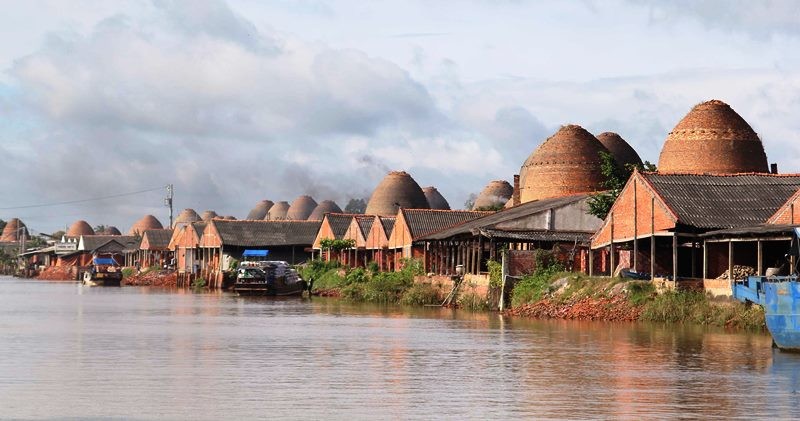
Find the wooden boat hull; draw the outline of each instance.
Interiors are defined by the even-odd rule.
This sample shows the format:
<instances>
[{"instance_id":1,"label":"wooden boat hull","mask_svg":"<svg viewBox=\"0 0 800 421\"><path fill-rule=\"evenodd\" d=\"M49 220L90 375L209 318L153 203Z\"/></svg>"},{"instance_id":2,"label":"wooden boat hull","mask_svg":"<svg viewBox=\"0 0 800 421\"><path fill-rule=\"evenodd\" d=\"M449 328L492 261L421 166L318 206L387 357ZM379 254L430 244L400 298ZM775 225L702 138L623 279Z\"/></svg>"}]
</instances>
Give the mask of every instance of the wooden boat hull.
<instances>
[{"instance_id":1,"label":"wooden boat hull","mask_svg":"<svg viewBox=\"0 0 800 421\"><path fill-rule=\"evenodd\" d=\"M93 276L90 272L84 272L82 281L83 285L90 286L102 286L117 287L121 286L121 282L122 278L121 274L115 273L98 273Z\"/></svg>"},{"instance_id":2,"label":"wooden boat hull","mask_svg":"<svg viewBox=\"0 0 800 421\"><path fill-rule=\"evenodd\" d=\"M250 296L254 295L261 296L300 296L306 289L306 285L305 281L300 281L291 285L281 286L270 285L265 283L254 283L238 282L234 285L233 290L240 295L246 295Z\"/></svg>"}]
</instances>

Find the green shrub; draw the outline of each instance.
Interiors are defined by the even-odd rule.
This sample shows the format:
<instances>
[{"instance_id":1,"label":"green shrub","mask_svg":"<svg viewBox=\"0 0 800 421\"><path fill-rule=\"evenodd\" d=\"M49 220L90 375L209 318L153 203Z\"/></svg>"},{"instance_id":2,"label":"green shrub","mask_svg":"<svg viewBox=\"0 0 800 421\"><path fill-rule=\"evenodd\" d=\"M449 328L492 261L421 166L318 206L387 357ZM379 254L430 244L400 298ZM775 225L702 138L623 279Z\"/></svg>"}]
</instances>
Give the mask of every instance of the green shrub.
<instances>
[{"instance_id":1,"label":"green shrub","mask_svg":"<svg viewBox=\"0 0 800 421\"><path fill-rule=\"evenodd\" d=\"M440 290L430 284L424 283L420 284L415 284L405 290L400 301L401 304L408 305L414 305L418 306L441 303L442 299Z\"/></svg>"},{"instance_id":2,"label":"green shrub","mask_svg":"<svg viewBox=\"0 0 800 421\"><path fill-rule=\"evenodd\" d=\"M380 268L378 263L374 261L372 261L368 263L367 267L368 271L372 273L376 273L380 271Z\"/></svg>"},{"instance_id":3,"label":"green shrub","mask_svg":"<svg viewBox=\"0 0 800 421\"><path fill-rule=\"evenodd\" d=\"M502 285L502 263L494 260L488 260L487 264L489 272L489 277L490 281L489 286L492 288L500 288Z\"/></svg>"},{"instance_id":4,"label":"green shrub","mask_svg":"<svg viewBox=\"0 0 800 421\"><path fill-rule=\"evenodd\" d=\"M315 259L306 263L298 268L298 271L303 279L307 281L314 279L315 283L327 272L333 269L337 269L341 267L339 263L335 261L327 262L319 259Z\"/></svg>"},{"instance_id":5,"label":"green shrub","mask_svg":"<svg viewBox=\"0 0 800 421\"><path fill-rule=\"evenodd\" d=\"M374 275L369 282L365 283L364 300L379 303L397 303L406 289L412 285L414 279L401 272L381 272Z\"/></svg>"},{"instance_id":6,"label":"green shrub","mask_svg":"<svg viewBox=\"0 0 800 421\"><path fill-rule=\"evenodd\" d=\"M676 292L667 292L657 296L644 304L641 319L647 321L677 323L683 323L687 322L707 325L754 330L762 330L765 326L763 309L759 306L748 306L742 303L735 302L727 303L714 303L702 292L678 291Z\"/></svg>"},{"instance_id":7,"label":"green shrub","mask_svg":"<svg viewBox=\"0 0 800 421\"><path fill-rule=\"evenodd\" d=\"M122 269L122 274L123 278L128 278L134 275L135 269L130 267L127 267Z\"/></svg>"},{"instance_id":8,"label":"green shrub","mask_svg":"<svg viewBox=\"0 0 800 421\"><path fill-rule=\"evenodd\" d=\"M314 278L313 290L326 290L340 288L346 285L345 279L340 274L340 269L333 268L329 270L318 277L319 278Z\"/></svg>"},{"instance_id":9,"label":"green shrub","mask_svg":"<svg viewBox=\"0 0 800 421\"><path fill-rule=\"evenodd\" d=\"M348 285L356 283L363 283L368 281L367 274L365 270L361 268L356 268L351 270L346 273L344 282Z\"/></svg>"},{"instance_id":10,"label":"green shrub","mask_svg":"<svg viewBox=\"0 0 800 421\"><path fill-rule=\"evenodd\" d=\"M361 283L354 283L344 287L342 290L342 298L353 301L365 301L366 289L366 285Z\"/></svg>"},{"instance_id":11,"label":"green shrub","mask_svg":"<svg viewBox=\"0 0 800 421\"><path fill-rule=\"evenodd\" d=\"M196 279L191 283L191 287L196 290L202 289L206 288L207 284L207 281L202 277Z\"/></svg>"},{"instance_id":12,"label":"green shrub","mask_svg":"<svg viewBox=\"0 0 800 421\"><path fill-rule=\"evenodd\" d=\"M628 284L628 298L631 304L636 305L642 305L654 296L656 292L655 287L650 281L633 281Z\"/></svg>"},{"instance_id":13,"label":"green shrub","mask_svg":"<svg viewBox=\"0 0 800 421\"><path fill-rule=\"evenodd\" d=\"M515 285L512 294L512 306L518 306L537 301L543 298L545 294L549 293L550 286L553 280L559 273L563 271L563 267L559 264L551 261L548 265L537 266L536 270L533 274L526 276ZM537 264L540 258L537 254Z\"/></svg>"},{"instance_id":14,"label":"green shrub","mask_svg":"<svg viewBox=\"0 0 800 421\"><path fill-rule=\"evenodd\" d=\"M463 309L474 311L481 311L489 309L489 305L486 298L481 296L474 292L468 292L460 295L457 301L458 305Z\"/></svg>"}]
</instances>

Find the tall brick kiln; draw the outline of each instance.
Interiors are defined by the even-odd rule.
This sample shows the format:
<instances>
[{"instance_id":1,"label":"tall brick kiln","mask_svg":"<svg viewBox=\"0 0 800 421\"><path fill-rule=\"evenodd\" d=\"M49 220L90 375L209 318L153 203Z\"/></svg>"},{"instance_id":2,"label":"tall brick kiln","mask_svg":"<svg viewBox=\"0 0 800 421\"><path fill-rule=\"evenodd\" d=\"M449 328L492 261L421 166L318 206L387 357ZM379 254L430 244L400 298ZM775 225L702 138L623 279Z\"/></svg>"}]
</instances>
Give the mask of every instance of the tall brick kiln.
<instances>
[{"instance_id":1,"label":"tall brick kiln","mask_svg":"<svg viewBox=\"0 0 800 421\"><path fill-rule=\"evenodd\" d=\"M718 100L711 100L696 105L675 127L668 135L660 155L658 169L660 173L728 174L735 173L768 173L768 163L762 142L750 125L725 102Z\"/></svg>"}]
</instances>

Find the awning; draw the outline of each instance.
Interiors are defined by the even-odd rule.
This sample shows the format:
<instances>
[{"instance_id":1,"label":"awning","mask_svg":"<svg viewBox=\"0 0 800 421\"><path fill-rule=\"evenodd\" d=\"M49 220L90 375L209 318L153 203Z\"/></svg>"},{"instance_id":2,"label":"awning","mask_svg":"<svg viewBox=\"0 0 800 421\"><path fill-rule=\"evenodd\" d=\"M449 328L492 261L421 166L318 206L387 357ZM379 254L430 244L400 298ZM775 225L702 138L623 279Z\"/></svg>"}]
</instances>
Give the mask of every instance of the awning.
<instances>
[{"instance_id":1,"label":"awning","mask_svg":"<svg viewBox=\"0 0 800 421\"><path fill-rule=\"evenodd\" d=\"M268 254L268 250L244 250L243 257L266 257Z\"/></svg>"}]
</instances>

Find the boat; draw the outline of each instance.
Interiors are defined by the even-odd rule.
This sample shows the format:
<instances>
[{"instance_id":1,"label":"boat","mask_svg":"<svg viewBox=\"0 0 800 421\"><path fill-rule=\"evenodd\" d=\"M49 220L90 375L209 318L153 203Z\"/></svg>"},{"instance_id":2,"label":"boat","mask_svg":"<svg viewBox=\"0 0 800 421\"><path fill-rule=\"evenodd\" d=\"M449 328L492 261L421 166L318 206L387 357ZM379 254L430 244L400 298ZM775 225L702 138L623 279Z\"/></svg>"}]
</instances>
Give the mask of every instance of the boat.
<instances>
[{"instance_id":1,"label":"boat","mask_svg":"<svg viewBox=\"0 0 800 421\"><path fill-rule=\"evenodd\" d=\"M88 270L84 271L81 278L83 285L90 286L120 286L123 276L121 267L112 256L104 257L94 256Z\"/></svg>"},{"instance_id":2,"label":"boat","mask_svg":"<svg viewBox=\"0 0 800 421\"><path fill-rule=\"evenodd\" d=\"M732 287L732 296L741 302L757 304L764 308L767 328L772 336L775 346L782 350L800 352L800 280L796 266L800 261L800 228L795 228L791 250L787 257L791 256L790 260L795 266L789 276L776 276L769 273L765 276L749 276L743 280L735 281Z\"/></svg>"},{"instance_id":3,"label":"boat","mask_svg":"<svg viewBox=\"0 0 800 421\"><path fill-rule=\"evenodd\" d=\"M307 284L290 264L284 261L252 260L240 262L237 272L236 280L233 286L233 290L240 295L253 295L284 296L301 295L307 288ZM266 253L258 255L246 249L244 257L266 257Z\"/></svg>"}]
</instances>

